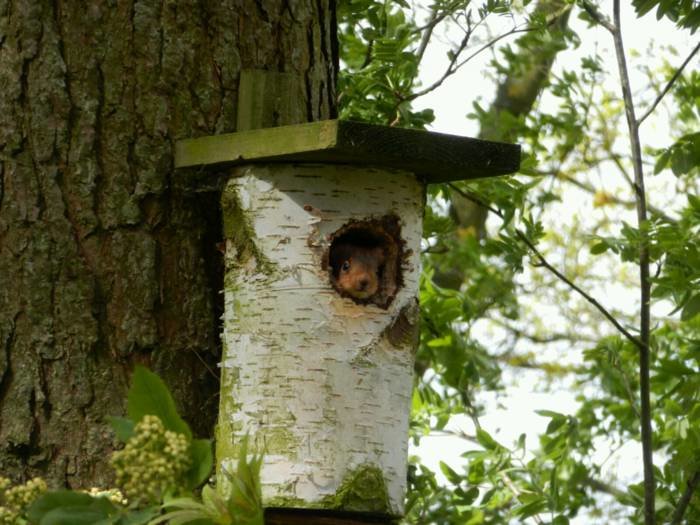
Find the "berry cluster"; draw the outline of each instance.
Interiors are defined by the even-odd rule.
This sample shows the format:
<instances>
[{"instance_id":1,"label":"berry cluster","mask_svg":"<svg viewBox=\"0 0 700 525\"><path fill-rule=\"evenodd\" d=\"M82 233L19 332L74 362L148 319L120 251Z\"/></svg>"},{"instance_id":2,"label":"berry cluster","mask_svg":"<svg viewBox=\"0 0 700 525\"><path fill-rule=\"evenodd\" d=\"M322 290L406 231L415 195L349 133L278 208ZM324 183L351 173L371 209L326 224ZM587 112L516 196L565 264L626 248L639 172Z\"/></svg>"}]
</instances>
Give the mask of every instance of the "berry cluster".
<instances>
[{"instance_id":1,"label":"berry cluster","mask_svg":"<svg viewBox=\"0 0 700 525\"><path fill-rule=\"evenodd\" d=\"M48 489L46 483L42 478L35 478L22 485L12 487L9 479L0 476L0 525L15 525L22 522L21 517L32 502Z\"/></svg>"},{"instance_id":2,"label":"berry cluster","mask_svg":"<svg viewBox=\"0 0 700 525\"><path fill-rule=\"evenodd\" d=\"M162 422L157 416L147 415L135 426L135 433L127 442L124 449L112 454L111 463L116 473L117 483L130 500L144 500L152 502L160 501L164 494L175 491L183 485L183 477L190 466L189 443L187 436L172 431L166 430Z\"/></svg>"}]
</instances>

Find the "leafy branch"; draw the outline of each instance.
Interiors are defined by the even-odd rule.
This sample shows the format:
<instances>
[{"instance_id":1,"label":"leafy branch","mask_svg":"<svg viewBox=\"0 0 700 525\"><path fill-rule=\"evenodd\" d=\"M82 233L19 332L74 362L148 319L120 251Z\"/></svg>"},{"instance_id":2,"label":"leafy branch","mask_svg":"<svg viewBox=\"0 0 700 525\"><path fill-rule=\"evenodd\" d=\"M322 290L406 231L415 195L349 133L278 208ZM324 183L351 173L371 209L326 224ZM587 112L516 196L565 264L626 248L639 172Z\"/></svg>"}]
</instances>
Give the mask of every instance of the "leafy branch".
<instances>
[{"instance_id":1,"label":"leafy branch","mask_svg":"<svg viewBox=\"0 0 700 525\"><path fill-rule=\"evenodd\" d=\"M691 499L693 494L700 484L700 471L696 471L690 479L688 480L686 488L681 497L675 509L671 519L671 525L680 525Z\"/></svg>"},{"instance_id":2,"label":"leafy branch","mask_svg":"<svg viewBox=\"0 0 700 525\"><path fill-rule=\"evenodd\" d=\"M592 195L599 195L599 190L591 184L579 180L572 176L560 171L539 171L538 175L553 177L571 184ZM627 200L614 194L605 193L605 197L606 201L612 203L628 208L632 208L636 207L636 202L631 200ZM669 222L673 222L673 219L666 214L661 210L653 206L649 206L649 212Z\"/></svg>"},{"instance_id":3,"label":"leafy branch","mask_svg":"<svg viewBox=\"0 0 700 525\"><path fill-rule=\"evenodd\" d=\"M495 44L504 39L515 34L525 33L542 28L539 26L532 26L522 27L515 26L509 30L489 40L468 56L459 62L458 61L468 44L475 28L484 20L482 19L472 27L471 17L467 15L467 27L465 30L465 34L456 49L451 52L451 58L449 63L442 76L430 85L423 89L412 93L404 97L400 97L400 102L412 101L433 91L440 87L447 79L485 50L492 48ZM426 32L421 41L418 51L418 57L422 58L426 49L428 40L432 34L436 25L448 16L444 13L439 15L434 11L431 20L426 26ZM547 23L547 27L553 25L561 14L561 11L549 16Z\"/></svg>"},{"instance_id":4,"label":"leafy branch","mask_svg":"<svg viewBox=\"0 0 700 525\"><path fill-rule=\"evenodd\" d=\"M649 246L648 235L644 227L647 223L646 195L645 190L638 122L636 118L621 32L620 5L619 0L614 0L613 9L614 26L605 25L613 37L629 133L634 175L635 196L637 203L637 218L641 236L639 246L640 290L640 337L642 344L639 349L639 361L642 449L644 476L644 519L646 525L655 525L655 486L653 460L653 435L651 425L650 382L650 301L651 291Z\"/></svg>"},{"instance_id":5,"label":"leafy branch","mask_svg":"<svg viewBox=\"0 0 700 525\"><path fill-rule=\"evenodd\" d=\"M642 117L641 117L635 122L638 128L644 120L652 113L663 98L665 96L682 73L684 69L690 61L700 49L700 41L697 46L692 51L681 65L676 71L665 87Z\"/></svg>"},{"instance_id":6,"label":"leafy branch","mask_svg":"<svg viewBox=\"0 0 700 525\"><path fill-rule=\"evenodd\" d=\"M515 233L517 236L537 258L539 265L545 267L568 286L575 291L596 308L614 327L637 347L641 346L642 342L623 327L611 313L597 300L583 290L564 275L551 264L547 260L541 252L537 249L532 241L521 231L515 228ZM452 183L448 183L448 186L463 197L485 208L501 218L505 220L505 217L502 212L486 203L478 196L470 192L465 191Z\"/></svg>"},{"instance_id":7,"label":"leafy branch","mask_svg":"<svg viewBox=\"0 0 700 525\"><path fill-rule=\"evenodd\" d=\"M461 68L482 52L490 48L499 41L515 34L527 32L536 29L532 27L519 28L515 27L510 30L495 37L481 46L470 55L460 62L457 62L461 54L466 48L473 30L469 28L456 50L453 53L450 61L443 75L429 86L421 90L412 93L402 98L401 102L408 101L412 101L433 91L442 85L446 79L454 74Z\"/></svg>"}]
</instances>

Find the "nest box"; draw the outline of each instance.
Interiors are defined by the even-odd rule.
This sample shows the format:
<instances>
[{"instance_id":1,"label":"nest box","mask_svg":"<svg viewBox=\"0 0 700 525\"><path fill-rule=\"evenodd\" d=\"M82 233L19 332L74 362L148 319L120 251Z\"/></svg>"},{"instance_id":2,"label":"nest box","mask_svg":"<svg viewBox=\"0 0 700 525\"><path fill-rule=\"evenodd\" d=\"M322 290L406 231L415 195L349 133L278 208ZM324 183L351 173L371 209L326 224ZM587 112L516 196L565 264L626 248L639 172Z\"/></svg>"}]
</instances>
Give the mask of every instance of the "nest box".
<instances>
[{"instance_id":1,"label":"nest box","mask_svg":"<svg viewBox=\"0 0 700 525\"><path fill-rule=\"evenodd\" d=\"M264 455L261 479L264 504L269 509L313 509L390 516L402 515L407 473L407 439L419 318L418 293L422 223L426 183L509 174L519 168L519 146L442 134L332 120L185 140L176 145L176 167L200 168L215 165L227 175L221 196L225 241L225 301L220 412L217 433L217 461L220 472L235 468L238 446L247 434Z\"/></svg>"}]
</instances>

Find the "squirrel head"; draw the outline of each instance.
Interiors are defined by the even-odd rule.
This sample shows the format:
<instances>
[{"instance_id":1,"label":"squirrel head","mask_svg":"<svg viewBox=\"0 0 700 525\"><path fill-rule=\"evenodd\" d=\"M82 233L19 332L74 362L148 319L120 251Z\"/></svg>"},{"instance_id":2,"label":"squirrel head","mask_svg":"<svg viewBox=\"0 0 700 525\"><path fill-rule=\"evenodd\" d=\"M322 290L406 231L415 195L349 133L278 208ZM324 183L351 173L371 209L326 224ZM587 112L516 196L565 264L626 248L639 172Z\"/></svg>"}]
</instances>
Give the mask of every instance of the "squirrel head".
<instances>
[{"instance_id":1,"label":"squirrel head","mask_svg":"<svg viewBox=\"0 0 700 525\"><path fill-rule=\"evenodd\" d=\"M379 246L371 247L343 243L335 247L331 259L334 284L338 290L357 299L367 299L376 294L379 288L381 274L385 260L385 256L383 248Z\"/></svg>"}]
</instances>

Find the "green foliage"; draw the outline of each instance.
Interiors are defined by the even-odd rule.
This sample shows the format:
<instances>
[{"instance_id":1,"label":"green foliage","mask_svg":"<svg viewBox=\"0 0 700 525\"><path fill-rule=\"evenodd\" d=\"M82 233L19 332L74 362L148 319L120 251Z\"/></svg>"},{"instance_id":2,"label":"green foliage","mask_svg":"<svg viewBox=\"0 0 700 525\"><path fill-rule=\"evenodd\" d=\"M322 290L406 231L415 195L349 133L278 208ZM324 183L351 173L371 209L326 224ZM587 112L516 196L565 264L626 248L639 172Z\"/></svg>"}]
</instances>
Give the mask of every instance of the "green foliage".
<instances>
[{"instance_id":1,"label":"green foliage","mask_svg":"<svg viewBox=\"0 0 700 525\"><path fill-rule=\"evenodd\" d=\"M630 474L610 475L601 459L601 450L617 451L640 443L639 348L602 316L597 304L634 339L639 321L638 304L612 305L618 292L635 298L640 248L647 245L652 266L651 396L655 454L657 523L667 522L682 509L684 522L693 523L700 515L700 490L686 494L700 474L700 384L700 198L697 191L700 172L700 80L695 57L679 77L675 74L686 53L667 46L660 33L656 46L628 58L628 67L647 78L632 88L640 118L672 80L672 87L644 124L642 138L653 125L670 131L664 138L643 145L649 220L636 223L629 143L618 82L592 32L580 35L564 27L559 33L551 22L552 14L583 2L525 2L517 9L508 2L440 1L423 10L404 1L341 1L341 113L346 118L419 128L432 120L432 112L412 113L412 103L455 73L447 68L444 78L418 80L425 46L446 36L445 26L458 27L447 58L458 56L478 40L478 32L506 12L514 27L527 28L516 40L499 39L488 70L472 72L495 79L499 90L491 107L475 99L469 117L479 122L482 136L522 143L525 152L519 177L429 186L424 225L424 274L420 282L421 338L416 358L417 381L412 400L411 438L416 444L429 435L447 435L462 441L468 450L459 461L441 462L435 472L411 457L406 522L419 524L582 523L642 523L643 488ZM538 387L547 392L554 385L566 384L579 406L564 414L543 406L531 417L547 419L546 430L526 448L525 433L515 444L504 443L494 431L481 425L481 417L496 404L485 399L505 395L521 375L538 375ZM695 33L700 21L700 7L696 1L633 0L638 16L651 12ZM582 43L591 50L572 62L568 53L564 62L532 93L533 77ZM591 16L575 8L572 14L593 23ZM486 229L479 221L489 208Z\"/></svg>"},{"instance_id":2,"label":"green foliage","mask_svg":"<svg viewBox=\"0 0 700 525\"><path fill-rule=\"evenodd\" d=\"M414 52L419 34L416 30L415 22L405 15L403 8L407 7L406 2L388 2L381 0L343 0L338 4L339 36L344 66L338 80L342 118L372 123L388 124L399 120L404 127L421 128L432 121L433 116L431 111L412 112L409 98L418 70L418 58Z\"/></svg>"},{"instance_id":3,"label":"green foliage","mask_svg":"<svg viewBox=\"0 0 700 525\"><path fill-rule=\"evenodd\" d=\"M173 399L163 381L157 375L140 365L136 365L132 379L132 384L128 394L127 413L130 420L137 423L142 420L144 416L149 415L157 416L167 430L184 435L190 440L192 436L189 427L181 418L178 413Z\"/></svg>"},{"instance_id":4,"label":"green foliage","mask_svg":"<svg viewBox=\"0 0 700 525\"><path fill-rule=\"evenodd\" d=\"M431 109L416 111L412 105L413 101L424 94L438 88L442 83L473 57L464 58L475 28L489 16L504 16L510 14L511 2L506 0L488 0L473 8L471 0L440 0L431 3L430 12L422 28L417 18L417 12L407 0L341 0L338 4L340 54L342 65L338 81L340 113L342 118L366 122L421 129L435 120ZM467 36L447 53L449 63L442 77L430 86L421 86L417 76L424 55L425 29L433 27L445 19L457 20L470 26ZM531 22L546 28L546 20L542 18Z\"/></svg>"},{"instance_id":5,"label":"green foliage","mask_svg":"<svg viewBox=\"0 0 700 525\"><path fill-rule=\"evenodd\" d=\"M168 511L157 519L152 521L151 525L168 522L174 524L184 523L234 525L263 525L262 497L259 480L262 461L262 455L254 455L248 460L248 439L245 438L240 448L236 471L235 475L224 472L231 487L231 493L227 499L222 497L216 490L206 485L202 491L201 502L194 498L179 498L167 499L162 506Z\"/></svg>"},{"instance_id":6,"label":"green foliage","mask_svg":"<svg viewBox=\"0 0 700 525\"><path fill-rule=\"evenodd\" d=\"M695 0L633 0L633 4L639 17L656 8L656 15L657 19L667 17L681 27L690 29L691 33L694 33L700 25L700 4Z\"/></svg>"},{"instance_id":7,"label":"green foliage","mask_svg":"<svg viewBox=\"0 0 700 525\"><path fill-rule=\"evenodd\" d=\"M106 497L94 497L88 494L64 490L49 492L39 499L31 508L28 514L29 522L41 525L85 525L98 523L105 524L147 523L147 518L143 515L141 521L134 521L124 515L124 511L120 509Z\"/></svg>"},{"instance_id":8,"label":"green foliage","mask_svg":"<svg viewBox=\"0 0 700 525\"><path fill-rule=\"evenodd\" d=\"M660 151L657 161L654 167L654 173L657 174L663 170L670 167L675 176L687 175L700 170L700 132L684 135L675 143L669 147Z\"/></svg>"},{"instance_id":9,"label":"green foliage","mask_svg":"<svg viewBox=\"0 0 700 525\"><path fill-rule=\"evenodd\" d=\"M226 473L228 484L232 487L230 496L222 497L213 486L205 485L199 495L194 491L209 477L213 464L210 440L192 439L191 430L177 412L172 396L161 379L140 365L135 370L128 396L127 411L129 419L113 417L110 421L118 437L125 442L125 448L114 453L111 459L117 480L128 500L116 489L101 491L93 488L89 493L64 490L45 492L43 481L37 480L20 487L5 490L9 483L0 481L0 503L0 520L5 519L4 508L10 512L7 523L39 525L74 525L87 524L110 525L153 525L161 523L204 525L263 525L259 475L262 459L258 454L248 459L247 439L242 445L236 473Z\"/></svg>"}]
</instances>

